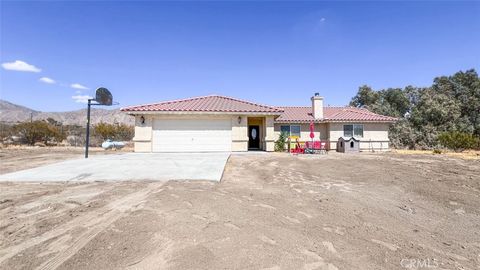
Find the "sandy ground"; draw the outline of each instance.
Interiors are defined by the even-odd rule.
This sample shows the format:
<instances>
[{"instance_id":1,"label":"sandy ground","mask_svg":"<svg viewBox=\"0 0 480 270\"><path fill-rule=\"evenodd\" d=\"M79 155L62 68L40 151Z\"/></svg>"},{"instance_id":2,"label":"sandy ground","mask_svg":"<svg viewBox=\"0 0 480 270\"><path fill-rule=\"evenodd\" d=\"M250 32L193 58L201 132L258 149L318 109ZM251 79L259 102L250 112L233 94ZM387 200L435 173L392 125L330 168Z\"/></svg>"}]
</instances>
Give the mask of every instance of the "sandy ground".
<instances>
[{"instance_id":1,"label":"sandy ground","mask_svg":"<svg viewBox=\"0 0 480 270\"><path fill-rule=\"evenodd\" d=\"M177 182L59 183L38 184L18 183L0 183L0 269L276 269L480 269L480 162L432 155L370 154L311 156L291 156L287 154L231 155L221 182Z\"/></svg>"}]
</instances>

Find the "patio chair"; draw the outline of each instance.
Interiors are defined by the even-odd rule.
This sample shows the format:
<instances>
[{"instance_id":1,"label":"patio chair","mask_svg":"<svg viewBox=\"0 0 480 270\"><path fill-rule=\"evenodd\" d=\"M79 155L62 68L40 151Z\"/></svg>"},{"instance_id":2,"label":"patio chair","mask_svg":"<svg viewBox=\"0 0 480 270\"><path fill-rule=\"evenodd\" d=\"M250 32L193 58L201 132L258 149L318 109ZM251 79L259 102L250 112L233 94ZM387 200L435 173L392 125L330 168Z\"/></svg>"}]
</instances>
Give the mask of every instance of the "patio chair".
<instances>
[{"instance_id":1,"label":"patio chair","mask_svg":"<svg viewBox=\"0 0 480 270\"><path fill-rule=\"evenodd\" d=\"M309 154L314 154L315 152L315 144L310 141L306 141L305 144L304 153Z\"/></svg>"},{"instance_id":2,"label":"patio chair","mask_svg":"<svg viewBox=\"0 0 480 270\"><path fill-rule=\"evenodd\" d=\"M305 153L320 154L326 154L326 142L319 141L315 141L311 142L312 141L308 141L306 142Z\"/></svg>"},{"instance_id":3,"label":"patio chair","mask_svg":"<svg viewBox=\"0 0 480 270\"><path fill-rule=\"evenodd\" d=\"M311 145L309 141L306 141L303 146L305 147L303 147L304 149L304 153L306 154L310 154L312 149L311 150Z\"/></svg>"},{"instance_id":4,"label":"patio chair","mask_svg":"<svg viewBox=\"0 0 480 270\"><path fill-rule=\"evenodd\" d=\"M326 141L319 141L319 148L320 154L328 154L327 149L326 147L327 143Z\"/></svg>"}]
</instances>

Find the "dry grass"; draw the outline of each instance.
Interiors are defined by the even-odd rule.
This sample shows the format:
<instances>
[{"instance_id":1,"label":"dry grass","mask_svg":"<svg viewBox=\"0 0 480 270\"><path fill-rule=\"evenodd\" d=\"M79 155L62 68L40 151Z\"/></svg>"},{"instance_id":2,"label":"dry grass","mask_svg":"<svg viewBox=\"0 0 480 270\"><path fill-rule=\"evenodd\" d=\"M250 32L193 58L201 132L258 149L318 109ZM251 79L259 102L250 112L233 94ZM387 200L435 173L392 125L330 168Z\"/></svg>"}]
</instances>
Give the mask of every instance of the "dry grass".
<instances>
[{"instance_id":1,"label":"dry grass","mask_svg":"<svg viewBox=\"0 0 480 270\"><path fill-rule=\"evenodd\" d=\"M442 154L437 154L433 153L433 150L409 150L397 149L391 151L399 154L414 155L422 154L420 155L443 155L456 158L476 160L480 160L480 151L478 150L471 150L460 152L447 151L443 151Z\"/></svg>"}]
</instances>

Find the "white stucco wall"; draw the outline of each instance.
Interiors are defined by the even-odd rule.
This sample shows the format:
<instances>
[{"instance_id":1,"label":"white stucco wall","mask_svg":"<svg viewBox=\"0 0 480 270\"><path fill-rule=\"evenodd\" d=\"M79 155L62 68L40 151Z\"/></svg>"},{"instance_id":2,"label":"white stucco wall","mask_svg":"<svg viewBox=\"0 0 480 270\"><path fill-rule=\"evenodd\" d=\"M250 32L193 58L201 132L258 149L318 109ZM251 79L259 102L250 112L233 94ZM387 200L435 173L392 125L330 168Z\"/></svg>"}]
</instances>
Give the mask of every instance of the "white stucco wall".
<instances>
[{"instance_id":1,"label":"white stucco wall","mask_svg":"<svg viewBox=\"0 0 480 270\"><path fill-rule=\"evenodd\" d=\"M311 140L310 135L310 124L306 123L297 124L275 123L274 125L275 137L275 141L279 137L281 130L281 126L286 125L300 125L301 131L299 140L302 141L309 141ZM315 134L314 140L326 140L328 139L327 126L327 124L323 123L315 123L314 136Z\"/></svg>"},{"instance_id":2,"label":"white stucco wall","mask_svg":"<svg viewBox=\"0 0 480 270\"><path fill-rule=\"evenodd\" d=\"M248 151L248 120L246 116L242 115L236 115L236 116L231 117L232 127L232 151ZM239 116L241 117L241 120L239 124L238 118Z\"/></svg>"},{"instance_id":3,"label":"white stucco wall","mask_svg":"<svg viewBox=\"0 0 480 270\"><path fill-rule=\"evenodd\" d=\"M228 119L231 121L232 131L231 135L232 137L232 151L248 151L248 117L260 117L263 119L262 124L261 137L262 135L261 145L264 150L269 151L274 151L274 142L276 139L274 132L274 116L235 115L230 115L214 114L210 115L204 114L145 114L145 123L141 124L140 119L142 115L135 116L135 125L134 148L135 152L152 152L152 138L153 124L155 119ZM241 120L239 124L239 116L240 116Z\"/></svg>"},{"instance_id":4,"label":"white stucco wall","mask_svg":"<svg viewBox=\"0 0 480 270\"><path fill-rule=\"evenodd\" d=\"M318 140L319 136L321 140L330 140L330 149L335 151L337 139L343 136L343 124L362 124L364 127L364 134L363 138L360 138L360 149L363 151L369 151L373 148L375 151L382 150L382 151L389 150L389 142L388 135L389 123L315 123L315 136L314 140ZM309 123L297 124L274 123L275 139L276 140L280 134L282 124L283 125L301 125L301 135L299 139L301 141L311 141Z\"/></svg>"},{"instance_id":5,"label":"white stucco wall","mask_svg":"<svg viewBox=\"0 0 480 270\"><path fill-rule=\"evenodd\" d=\"M141 124L141 116L135 116L135 134L133 139L134 143L134 151L137 152L151 152L152 149L151 144L152 133L153 117L151 116L146 115L144 116L145 120L145 123Z\"/></svg>"},{"instance_id":6,"label":"white stucco wall","mask_svg":"<svg viewBox=\"0 0 480 270\"><path fill-rule=\"evenodd\" d=\"M331 141L330 148L331 150L335 150L337 141L343 135L343 125L350 124L363 124L364 127L363 132L363 138L358 138L360 141L360 151L366 151L373 150L377 151L381 150L382 151L389 150L389 143L388 132L390 124L388 123L329 123L328 126L329 140Z\"/></svg>"},{"instance_id":7,"label":"white stucco wall","mask_svg":"<svg viewBox=\"0 0 480 270\"><path fill-rule=\"evenodd\" d=\"M264 124L265 122L265 144L264 149L267 151L274 151L274 143L277 138L277 137L274 130L274 117L272 116L266 116L265 119Z\"/></svg>"},{"instance_id":8,"label":"white stucco wall","mask_svg":"<svg viewBox=\"0 0 480 270\"><path fill-rule=\"evenodd\" d=\"M169 115L159 114L145 114L145 124L140 124L140 115L135 116L135 135L133 139L135 152L152 152L152 132L154 119L230 119L232 128L232 151L248 151L248 117L263 117L261 132L262 139L261 144L262 148L267 151L274 151L274 143L280 134L280 127L283 125L296 125L294 124L288 124L274 123L274 116L231 115L209 115L201 114L197 115L185 114L173 114ZM368 151L372 149L376 151L389 149L388 136L389 123L355 123L315 123L315 140L330 140L330 149L335 151L337 139L343 135L343 124L364 124L364 136L360 140L360 149L363 151ZM309 123L300 123L301 132L300 141L311 141ZM237 118L241 117L240 124Z\"/></svg>"}]
</instances>

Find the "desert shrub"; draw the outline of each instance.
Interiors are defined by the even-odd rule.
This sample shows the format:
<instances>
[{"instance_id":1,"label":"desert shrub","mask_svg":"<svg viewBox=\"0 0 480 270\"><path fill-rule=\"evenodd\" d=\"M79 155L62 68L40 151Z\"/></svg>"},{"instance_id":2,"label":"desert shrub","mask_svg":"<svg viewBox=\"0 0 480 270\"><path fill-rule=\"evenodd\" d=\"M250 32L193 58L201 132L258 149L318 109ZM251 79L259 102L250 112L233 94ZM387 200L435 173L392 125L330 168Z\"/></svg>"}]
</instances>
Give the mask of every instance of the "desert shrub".
<instances>
[{"instance_id":1,"label":"desert shrub","mask_svg":"<svg viewBox=\"0 0 480 270\"><path fill-rule=\"evenodd\" d=\"M99 136L104 140L110 139L114 139L115 133L115 125L110 124L101 122L93 126L94 134L94 135Z\"/></svg>"},{"instance_id":2,"label":"desert shrub","mask_svg":"<svg viewBox=\"0 0 480 270\"><path fill-rule=\"evenodd\" d=\"M33 145L37 142L42 142L46 145L51 141L60 142L66 138L65 134L59 126L56 126L44 121L34 121L32 122L25 122L17 124L13 126L13 130L28 144Z\"/></svg>"},{"instance_id":3,"label":"desert shrub","mask_svg":"<svg viewBox=\"0 0 480 270\"><path fill-rule=\"evenodd\" d=\"M100 136L103 140L111 139L113 140L117 140L128 141L132 139L134 135L134 128L135 127L124 124L110 124L102 122L94 126L94 133L96 136Z\"/></svg>"},{"instance_id":4,"label":"desert shrub","mask_svg":"<svg viewBox=\"0 0 480 270\"><path fill-rule=\"evenodd\" d=\"M438 140L440 144L444 146L457 152L462 151L466 149L473 149L478 148L480 138L468 133L454 131L452 132L446 132L442 133L438 136Z\"/></svg>"},{"instance_id":5,"label":"desert shrub","mask_svg":"<svg viewBox=\"0 0 480 270\"><path fill-rule=\"evenodd\" d=\"M275 142L275 151L281 152L285 151L285 145L288 137L287 133L283 132L281 132L278 139Z\"/></svg>"},{"instance_id":6,"label":"desert shrub","mask_svg":"<svg viewBox=\"0 0 480 270\"><path fill-rule=\"evenodd\" d=\"M436 148L434 149L433 150L433 154L442 154L443 153L441 149L437 148Z\"/></svg>"},{"instance_id":7,"label":"desert shrub","mask_svg":"<svg viewBox=\"0 0 480 270\"><path fill-rule=\"evenodd\" d=\"M125 141L129 141L133 139L134 135L134 127L129 125L123 124L117 124L115 130L115 139L118 140Z\"/></svg>"},{"instance_id":8,"label":"desert shrub","mask_svg":"<svg viewBox=\"0 0 480 270\"><path fill-rule=\"evenodd\" d=\"M0 140L4 140L4 139L9 137L10 136L14 135L13 127L10 125L2 123L0 123Z\"/></svg>"}]
</instances>

